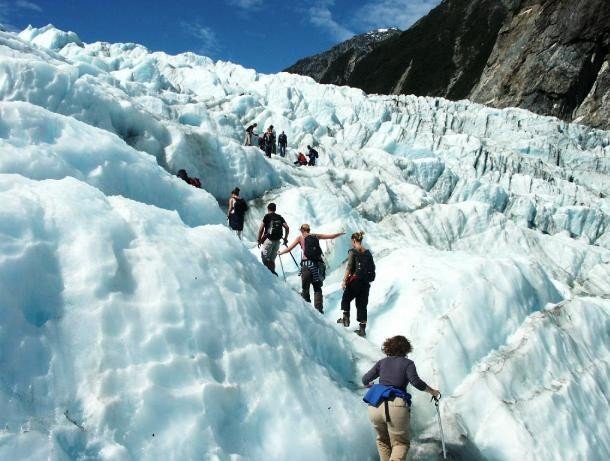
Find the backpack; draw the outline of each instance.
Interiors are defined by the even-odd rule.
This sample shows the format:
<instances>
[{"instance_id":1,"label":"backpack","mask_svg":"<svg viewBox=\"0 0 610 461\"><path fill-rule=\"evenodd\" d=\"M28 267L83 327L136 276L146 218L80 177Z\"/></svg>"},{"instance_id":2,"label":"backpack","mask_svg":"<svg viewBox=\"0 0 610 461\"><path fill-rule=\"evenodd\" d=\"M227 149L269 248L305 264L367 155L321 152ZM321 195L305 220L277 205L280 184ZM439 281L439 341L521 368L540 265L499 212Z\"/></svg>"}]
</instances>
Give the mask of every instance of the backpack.
<instances>
[{"instance_id":1,"label":"backpack","mask_svg":"<svg viewBox=\"0 0 610 461\"><path fill-rule=\"evenodd\" d=\"M279 144L281 145L285 145L287 142L287 136L284 134L280 134L278 138Z\"/></svg>"},{"instance_id":2,"label":"backpack","mask_svg":"<svg viewBox=\"0 0 610 461\"><path fill-rule=\"evenodd\" d=\"M303 253L306 258L311 261L321 261L323 253L320 246L319 239L314 235L309 235L304 238L303 249Z\"/></svg>"},{"instance_id":3,"label":"backpack","mask_svg":"<svg viewBox=\"0 0 610 461\"><path fill-rule=\"evenodd\" d=\"M236 215L242 216L245 214L248 209L248 206L246 202L243 198L237 198L234 203L233 208L234 211Z\"/></svg>"},{"instance_id":4,"label":"backpack","mask_svg":"<svg viewBox=\"0 0 610 461\"><path fill-rule=\"evenodd\" d=\"M278 215L271 216L268 226L267 231L268 238L273 241L281 240L283 233L283 222L282 217Z\"/></svg>"},{"instance_id":5,"label":"backpack","mask_svg":"<svg viewBox=\"0 0 610 461\"><path fill-rule=\"evenodd\" d=\"M375 264L372 255L368 249L363 253L354 250L355 254L355 274L358 278L370 283L375 280Z\"/></svg>"}]
</instances>

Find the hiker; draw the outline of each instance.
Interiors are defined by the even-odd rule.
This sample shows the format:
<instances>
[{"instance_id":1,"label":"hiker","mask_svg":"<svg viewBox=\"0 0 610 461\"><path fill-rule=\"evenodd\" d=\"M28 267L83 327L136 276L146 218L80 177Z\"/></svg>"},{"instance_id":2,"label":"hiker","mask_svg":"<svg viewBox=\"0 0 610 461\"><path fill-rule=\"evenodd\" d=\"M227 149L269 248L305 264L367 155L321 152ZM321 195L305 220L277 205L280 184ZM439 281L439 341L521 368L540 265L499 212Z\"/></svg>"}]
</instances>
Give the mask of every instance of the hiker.
<instances>
[{"instance_id":1,"label":"hiker","mask_svg":"<svg viewBox=\"0 0 610 461\"><path fill-rule=\"evenodd\" d=\"M308 162L306 157L305 156L302 152L299 152L297 156L297 160L293 163L296 165L301 166L307 165Z\"/></svg>"},{"instance_id":2,"label":"hiker","mask_svg":"<svg viewBox=\"0 0 610 461\"><path fill-rule=\"evenodd\" d=\"M305 301L311 302L310 295L310 286L313 285L314 295L314 308L323 314L323 296L322 291L323 281L325 277L325 266L319 240L328 239L334 239L344 234L344 232L329 234L313 234L311 233L309 224L302 224L300 228L301 235L294 240L290 245L278 253L280 255L290 252L298 243L301 247L302 253L301 266L302 296Z\"/></svg>"},{"instance_id":3,"label":"hiker","mask_svg":"<svg viewBox=\"0 0 610 461\"><path fill-rule=\"evenodd\" d=\"M402 461L406 459L410 444L410 416L411 396L406 390L407 385L411 384L420 391L424 391L436 398L440 398L440 392L428 386L418 375L414 362L406 357L412 350L412 346L407 338L403 336L394 336L385 340L382 347L386 357L378 361L362 378L363 384L370 388L363 400L369 404L368 409L369 418L377 434L376 442L379 455L381 461ZM379 376L379 383L371 387L370 383Z\"/></svg>"},{"instance_id":4,"label":"hiker","mask_svg":"<svg viewBox=\"0 0 610 461\"><path fill-rule=\"evenodd\" d=\"M285 157L286 153L287 139L287 137L283 130L278 139L279 153L281 157Z\"/></svg>"},{"instance_id":5,"label":"hiker","mask_svg":"<svg viewBox=\"0 0 610 461\"><path fill-rule=\"evenodd\" d=\"M308 152L307 156L309 157L309 161L308 165L311 166L315 166L316 162L316 158L319 156L317 151L310 146L308 144L307 149L308 147Z\"/></svg>"},{"instance_id":6,"label":"hiker","mask_svg":"<svg viewBox=\"0 0 610 461\"><path fill-rule=\"evenodd\" d=\"M202 188L201 182L199 178L193 177L189 177L185 169L181 169L177 172L176 176L177 176L189 184L197 188Z\"/></svg>"},{"instance_id":7,"label":"hiker","mask_svg":"<svg viewBox=\"0 0 610 461\"><path fill-rule=\"evenodd\" d=\"M361 231L352 234L351 238L352 248L348 252L348 259L346 268L342 283L343 293L341 303L341 308L344 315L336 321L346 327L350 326L350 304L352 300L356 299L357 320L359 323L359 329L354 331L360 336L366 337L367 313L367 308L370 284L375 278L375 264L371 253L361 244L365 233Z\"/></svg>"},{"instance_id":8,"label":"hiker","mask_svg":"<svg viewBox=\"0 0 610 461\"><path fill-rule=\"evenodd\" d=\"M262 245L261 254L261 259L263 263L274 275L278 275L275 270L275 261L280 245L280 241L284 232L283 241L286 246L289 232L289 227L284 219L281 215L275 213L276 207L276 203L270 203L267 207L268 212L264 217L257 235L258 248Z\"/></svg>"},{"instance_id":9,"label":"hiker","mask_svg":"<svg viewBox=\"0 0 610 461\"><path fill-rule=\"evenodd\" d=\"M267 157L270 158L273 151L273 149L275 145L275 135L273 131L273 125L270 125L264 135L264 140L265 144L264 145L264 149Z\"/></svg>"},{"instance_id":10,"label":"hiker","mask_svg":"<svg viewBox=\"0 0 610 461\"><path fill-rule=\"evenodd\" d=\"M251 146L252 144L252 137L254 134L254 130L257 126L257 123L253 123L255 124L249 125L246 129L244 145L247 146Z\"/></svg>"},{"instance_id":11,"label":"hiker","mask_svg":"<svg viewBox=\"0 0 610 461\"><path fill-rule=\"evenodd\" d=\"M227 218L229 222L229 227L234 231L235 231L239 239L242 240L242 234L245 214L248 209L248 205L244 199L240 197L240 190L238 186L231 192L231 196L229 200L228 207Z\"/></svg>"}]
</instances>

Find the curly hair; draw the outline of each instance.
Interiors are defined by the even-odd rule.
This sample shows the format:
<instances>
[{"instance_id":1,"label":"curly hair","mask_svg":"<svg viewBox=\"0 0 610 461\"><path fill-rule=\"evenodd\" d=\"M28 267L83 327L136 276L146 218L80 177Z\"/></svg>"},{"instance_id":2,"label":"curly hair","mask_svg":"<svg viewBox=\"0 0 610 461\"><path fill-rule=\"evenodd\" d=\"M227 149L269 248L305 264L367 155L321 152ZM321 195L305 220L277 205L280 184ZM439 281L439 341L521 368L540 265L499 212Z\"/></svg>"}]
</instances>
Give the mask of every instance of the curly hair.
<instances>
[{"instance_id":1,"label":"curly hair","mask_svg":"<svg viewBox=\"0 0 610 461\"><path fill-rule=\"evenodd\" d=\"M352 234L351 239L361 243L364 237L365 233L362 231L360 231Z\"/></svg>"},{"instance_id":2,"label":"curly hair","mask_svg":"<svg viewBox=\"0 0 610 461\"><path fill-rule=\"evenodd\" d=\"M413 350L410 341L405 337L401 335L396 336L392 337L385 340L382 347L382 351L388 356L400 356L404 357Z\"/></svg>"}]
</instances>

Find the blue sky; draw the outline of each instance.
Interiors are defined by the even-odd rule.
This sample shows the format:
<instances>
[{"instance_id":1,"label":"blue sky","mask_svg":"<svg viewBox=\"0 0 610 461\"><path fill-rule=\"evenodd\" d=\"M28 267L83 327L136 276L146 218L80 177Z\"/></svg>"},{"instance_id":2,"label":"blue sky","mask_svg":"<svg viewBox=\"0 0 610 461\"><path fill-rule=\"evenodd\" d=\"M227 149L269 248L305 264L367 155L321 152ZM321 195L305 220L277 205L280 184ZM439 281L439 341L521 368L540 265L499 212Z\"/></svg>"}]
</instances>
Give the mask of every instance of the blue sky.
<instances>
[{"instance_id":1,"label":"blue sky","mask_svg":"<svg viewBox=\"0 0 610 461\"><path fill-rule=\"evenodd\" d=\"M323 51L356 34L379 28L396 27L404 30L441 1L438 0L165 0L0 0L0 23L10 30L21 30L29 24L38 27L51 23L63 30L73 30L85 42L103 41L139 43L154 51L163 51L174 54L189 50L216 59L228 60L267 73L278 72L304 57Z\"/></svg>"}]
</instances>

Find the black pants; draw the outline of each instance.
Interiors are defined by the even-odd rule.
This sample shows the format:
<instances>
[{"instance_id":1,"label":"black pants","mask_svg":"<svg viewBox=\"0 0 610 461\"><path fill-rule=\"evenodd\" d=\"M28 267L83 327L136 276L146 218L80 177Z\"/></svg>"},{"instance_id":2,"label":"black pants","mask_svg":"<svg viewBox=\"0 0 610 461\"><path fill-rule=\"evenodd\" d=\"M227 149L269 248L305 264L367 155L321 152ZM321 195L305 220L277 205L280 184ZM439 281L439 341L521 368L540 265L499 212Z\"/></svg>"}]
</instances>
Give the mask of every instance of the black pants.
<instances>
[{"instance_id":1,"label":"black pants","mask_svg":"<svg viewBox=\"0 0 610 461\"><path fill-rule=\"evenodd\" d=\"M351 300L356 299L357 319L359 323L367 323L367 308L370 285L369 283L359 279L355 279L347 285L346 289L344 290L341 302L341 310L349 314Z\"/></svg>"},{"instance_id":2,"label":"black pants","mask_svg":"<svg viewBox=\"0 0 610 461\"><path fill-rule=\"evenodd\" d=\"M303 266L301 269L302 291L302 296L307 302L311 302L310 295L310 286L313 285L314 293L322 293L323 282L314 282L313 277L309 269Z\"/></svg>"}]
</instances>

